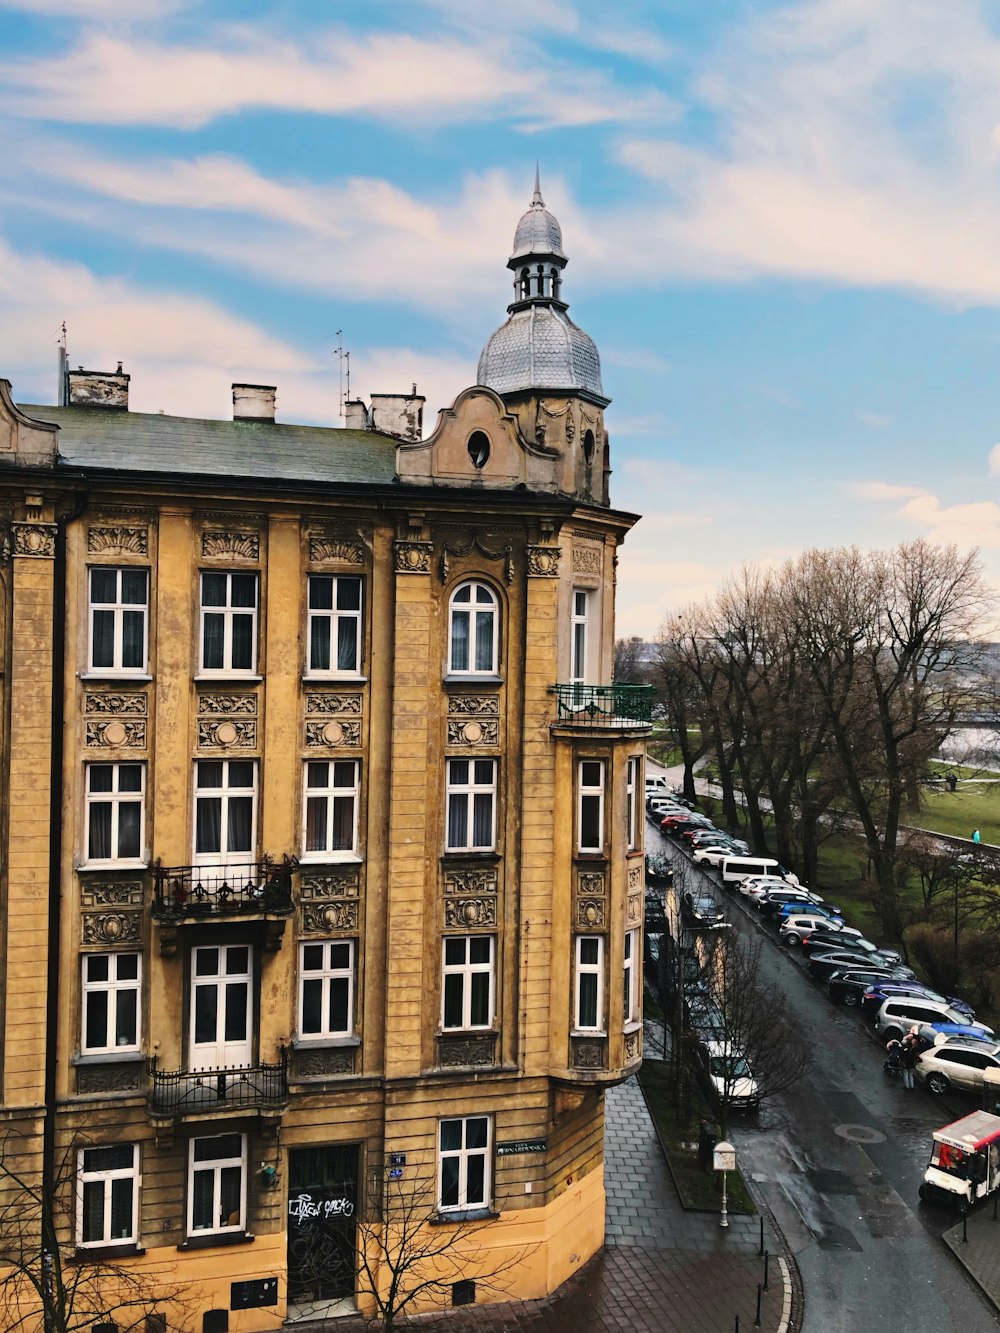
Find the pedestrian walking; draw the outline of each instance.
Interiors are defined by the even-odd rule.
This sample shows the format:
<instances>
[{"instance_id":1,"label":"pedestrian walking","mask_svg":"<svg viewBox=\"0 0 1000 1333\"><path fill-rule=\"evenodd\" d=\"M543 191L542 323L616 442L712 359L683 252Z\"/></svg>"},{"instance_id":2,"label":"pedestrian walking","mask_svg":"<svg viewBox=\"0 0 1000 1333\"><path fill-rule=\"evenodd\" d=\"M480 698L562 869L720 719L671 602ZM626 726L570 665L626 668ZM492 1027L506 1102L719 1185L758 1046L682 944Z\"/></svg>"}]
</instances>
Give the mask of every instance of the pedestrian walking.
<instances>
[{"instance_id":1,"label":"pedestrian walking","mask_svg":"<svg viewBox=\"0 0 1000 1333\"><path fill-rule=\"evenodd\" d=\"M981 837L979 829L975 828L972 834L972 839L973 843L978 845L981 841Z\"/></svg>"},{"instance_id":2,"label":"pedestrian walking","mask_svg":"<svg viewBox=\"0 0 1000 1333\"><path fill-rule=\"evenodd\" d=\"M917 1056L917 1042L915 1036L909 1032L902 1040L900 1060L902 1068L902 1079L903 1087L907 1089L914 1089L914 1072Z\"/></svg>"},{"instance_id":3,"label":"pedestrian walking","mask_svg":"<svg viewBox=\"0 0 1000 1333\"><path fill-rule=\"evenodd\" d=\"M957 777L954 773L950 772L946 775L946 782L949 789L953 794L956 791L957 787Z\"/></svg>"}]
</instances>

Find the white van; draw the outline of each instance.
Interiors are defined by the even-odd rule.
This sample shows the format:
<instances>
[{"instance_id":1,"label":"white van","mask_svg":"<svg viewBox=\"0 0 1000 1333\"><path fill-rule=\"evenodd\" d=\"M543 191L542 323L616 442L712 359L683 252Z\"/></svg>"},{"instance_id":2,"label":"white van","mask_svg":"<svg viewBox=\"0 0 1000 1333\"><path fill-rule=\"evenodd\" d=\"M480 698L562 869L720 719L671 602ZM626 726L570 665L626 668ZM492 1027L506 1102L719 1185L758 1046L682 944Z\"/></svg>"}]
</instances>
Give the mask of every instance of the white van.
<instances>
[{"instance_id":1,"label":"white van","mask_svg":"<svg viewBox=\"0 0 1000 1333\"><path fill-rule=\"evenodd\" d=\"M790 885L799 886L798 878L774 859L761 857L732 856L724 859L721 864L720 869L723 885L737 885L746 878L764 876L781 880Z\"/></svg>"},{"instance_id":2,"label":"white van","mask_svg":"<svg viewBox=\"0 0 1000 1333\"><path fill-rule=\"evenodd\" d=\"M645 795L648 797L653 794L660 795L667 795L670 789L666 776L664 775L653 776L647 775L645 781Z\"/></svg>"}]
</instances>

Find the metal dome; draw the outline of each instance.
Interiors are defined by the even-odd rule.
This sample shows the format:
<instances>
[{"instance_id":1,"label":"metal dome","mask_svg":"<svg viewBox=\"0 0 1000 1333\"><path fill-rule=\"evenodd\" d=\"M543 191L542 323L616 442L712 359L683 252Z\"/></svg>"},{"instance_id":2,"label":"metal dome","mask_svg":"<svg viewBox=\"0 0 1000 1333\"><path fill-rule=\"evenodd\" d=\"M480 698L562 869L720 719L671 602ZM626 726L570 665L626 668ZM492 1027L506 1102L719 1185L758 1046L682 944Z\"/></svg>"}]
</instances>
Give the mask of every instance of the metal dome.
<instances>
[{"instance_id":1,"label":"metal dome","mask_svg":"<svg viewBox=\"0 0 1000 1333\"><path fill-rule=\"evenodd\" d=\"M519 221L516 229L511 260L520 259L532 255L551 255L565 259L562 247L562 238L560 225L555 217L540 203L534 203Z\"/></svg>"},{"instance_id":2,"label":"metal dome","mask_svg":"<svg viewBox=\"0 0 1000 1333\"><path fill-rule=\"evenodd\" d=\"M564 309L546 304L533 303L528 306L514 311L507 320L489 339L479 359L477 382L501 394L537 388L585 391L603 398L599 355L594 341L569 318Z\"/></svg>"}]
</instances>

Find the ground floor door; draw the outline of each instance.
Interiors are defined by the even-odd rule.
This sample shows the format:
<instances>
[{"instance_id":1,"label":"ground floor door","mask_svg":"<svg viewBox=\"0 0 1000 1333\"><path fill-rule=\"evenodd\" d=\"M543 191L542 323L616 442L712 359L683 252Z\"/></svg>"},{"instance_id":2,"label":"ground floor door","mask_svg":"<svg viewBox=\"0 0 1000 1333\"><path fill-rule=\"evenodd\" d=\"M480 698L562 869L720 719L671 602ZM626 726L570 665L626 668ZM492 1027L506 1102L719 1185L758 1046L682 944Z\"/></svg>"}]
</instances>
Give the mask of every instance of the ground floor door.
<instances>
[{"instance_id":1,"label":"ground floor door","mask_svg":"<svg viewBox=\"0 0 1000 1333\"><path fill-rule=\"evenodd\" d=\"M354 1296L356 1260L356 1214L358 1197L359 1145L317 1145L290 1150L289 1156L288 1247L288 1301L292 1306Z\"/></svg>"}]
</instances>

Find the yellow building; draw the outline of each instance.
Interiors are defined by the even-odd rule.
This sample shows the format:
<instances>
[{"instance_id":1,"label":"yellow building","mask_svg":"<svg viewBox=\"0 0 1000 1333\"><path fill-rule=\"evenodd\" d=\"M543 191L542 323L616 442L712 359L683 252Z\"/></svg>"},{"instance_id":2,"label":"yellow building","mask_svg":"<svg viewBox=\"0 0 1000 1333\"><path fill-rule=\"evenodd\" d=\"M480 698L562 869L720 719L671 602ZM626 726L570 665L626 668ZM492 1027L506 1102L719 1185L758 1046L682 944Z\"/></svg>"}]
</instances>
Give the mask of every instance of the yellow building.
<instances>
[{"instance_id":1,"label":"yellow building","mask_svg":"<svg viewBox=\"0 0 1000 1333\"><path fill-rule=\"evenodd\" d=\"M18 404L0 379L0 661L3 841L0 880L0 1116L7 1161L49 1188L68 1171L56 1238L67 1272L105 1263L165 1300L145 1329L272 1330L288 1319L372 1304L357 1257L387 1193L427 1188L434 1240L477 1220L474 1255L458 1263L445 1296L458 1302L550 1293L603 1244L603 1092L641 1062L642 759L650 706L641 687L612 687L616 550L635 518L609 507L605 407L597 349L565 313L561 233L537 189L510 256L516 299L481 357L478 377L421 440L423 400L414 394L349 404L346 430L277 424L273 387L234 384L232 422L130 413L126 373L67 372L60 406ZM111 1308L95 1311L95 1326L129 1325Z\"/></svg>"}]
</instances>

